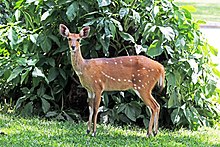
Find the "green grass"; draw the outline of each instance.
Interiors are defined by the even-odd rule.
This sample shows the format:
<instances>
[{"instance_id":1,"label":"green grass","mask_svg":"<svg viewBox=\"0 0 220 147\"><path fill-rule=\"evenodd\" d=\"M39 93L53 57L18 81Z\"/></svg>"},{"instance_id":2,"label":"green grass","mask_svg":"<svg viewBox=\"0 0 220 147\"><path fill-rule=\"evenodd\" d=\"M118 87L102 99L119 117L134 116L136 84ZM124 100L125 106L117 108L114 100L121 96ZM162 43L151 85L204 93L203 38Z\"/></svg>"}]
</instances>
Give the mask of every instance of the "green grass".
<instances>
[{"instance_id":1,"label":"green grass","mask_svg":"<svg viewBox=\"0 0 220 147\"><path fill-rule=\"evenodd\" d=\"M197 131L192 131L184 129L181 129L177 131L160 130L159 134L155 137L147 138L145 137L146 131L145 129L135 128L128 128L115 127L108 125L98 125L98 132L96 137L92 137L91 135L86 135L86 123L84 122L78 123L41 120L37 118L31 118L27 119L13 116L4 115L0 114L0 145L7 147L16 146L14 147L20 146L24 147L29 146L49 146L53 147L60 146L78 146L118 146L116 147L125 146L133 147L160 146L174 146L183 147L188 146L192 147L203 146L220 146L220 128L206 128L208 127L201 128Z\"/></svg>"},{"instance_id":2,"label":"green grass","mask_svg":"<svg viewBox=\"0 0 220 147\"><path fill-rule=\"evenodd\" d=\"M191 5L195 7L196 8L196 12L191 12L193 16L196 20L203 20L207 21L220 22L220 0L209 1L207 0L189 0L191 1L183 0L175 0L175 3L179 6L187 5Z\"/></svg>"}]
</instances>

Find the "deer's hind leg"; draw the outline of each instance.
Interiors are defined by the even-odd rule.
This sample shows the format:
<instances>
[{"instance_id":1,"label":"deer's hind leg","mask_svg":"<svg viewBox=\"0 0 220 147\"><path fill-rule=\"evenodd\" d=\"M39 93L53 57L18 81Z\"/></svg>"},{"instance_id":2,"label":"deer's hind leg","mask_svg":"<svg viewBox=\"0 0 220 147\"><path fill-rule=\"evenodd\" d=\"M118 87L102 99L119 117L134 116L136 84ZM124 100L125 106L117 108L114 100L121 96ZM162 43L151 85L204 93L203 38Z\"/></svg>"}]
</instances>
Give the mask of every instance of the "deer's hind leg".
<instances>
[{"instance_id":1,"label":"deer's hind leg","mask_svg":"<svg viewBox=\"0 0 220 147\"><path fill-rule=\"evenodd\" d=\"M152 134L152 128L154 125L154 133L157 134L158 128L158 122L159 116L160 106L156 101L151 94L151 90L147 89L143 89L139 90L136 90L138 94L145 104L150 107L151 111L152 111L152 115L151 115L149 124L148 128L147 137L151 136Z\"/></svg>"}]
</instances>

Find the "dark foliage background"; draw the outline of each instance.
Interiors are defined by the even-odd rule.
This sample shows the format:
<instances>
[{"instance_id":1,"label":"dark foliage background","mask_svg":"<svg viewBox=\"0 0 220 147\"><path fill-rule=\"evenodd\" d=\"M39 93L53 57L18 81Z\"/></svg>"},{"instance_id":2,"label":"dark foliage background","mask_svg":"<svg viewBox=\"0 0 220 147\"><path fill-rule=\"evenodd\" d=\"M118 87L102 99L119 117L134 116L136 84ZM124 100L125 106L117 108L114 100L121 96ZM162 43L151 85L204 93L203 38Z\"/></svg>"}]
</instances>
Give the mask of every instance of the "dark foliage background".
<instances>
[{"instance_id":1,"label":"dark foliage background","mask_svg":"<svg viewBox=\"0 0 220 147\"><path fill-rule=\"evenodd\" d=\"M141 54L157 60L165 66L166 70L166 86L160 95L156 89L153 95L161 105L160 125L166 127L179 127L183 126L195 129L202 125L211 126L219 120L219 111L215 108L220 102L219 98L220 90L216 88L216 80L220 77L220 73L211 60L211 55L217 55L217 50L204 41L199 30L199 24L203 21L194 21L186 7L182 8L175 5L172 1L166 0L94 0L90 1L74 0L41 0L37 1L31 0L18 0L17 2L8 0L3 0L0 5L0 89L1 111L7 112L13 108L15 112L25 116L29 116L38 115L44 117L60 120L73 120L77 121L86 120L88 116L88 109L86 100L87 96L86 92L81 86L77 77L73 72L70 62L70 56L67 41L61 37L58 30L59 24L62 23L68 26L72 32L77 32L84 26L89 25L91 28L90 37L82 41L82 53L85 58L110 57ZM135 123L141 126L148 125L150 112L132 91L125 92L104 92L102 98L102 103L100 117L102 122L108 122L121 125Z\"/></svg>"}]
</instances>

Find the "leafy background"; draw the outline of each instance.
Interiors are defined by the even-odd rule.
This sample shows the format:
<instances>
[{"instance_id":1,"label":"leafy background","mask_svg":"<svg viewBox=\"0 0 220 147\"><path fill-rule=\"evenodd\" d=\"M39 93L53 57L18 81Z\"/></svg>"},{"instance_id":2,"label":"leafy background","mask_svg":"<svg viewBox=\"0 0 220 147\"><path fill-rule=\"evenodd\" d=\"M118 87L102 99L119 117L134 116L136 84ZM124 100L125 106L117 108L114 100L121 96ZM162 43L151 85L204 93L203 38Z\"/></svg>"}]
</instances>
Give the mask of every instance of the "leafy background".
<instances>
[{"instance_id":1,"label":"leafy background","mask_svg":"<svg viewBox=\"0 0 220 147\"><path fill-rule=\"evenodd\" d=\"M68 26L72 32L77 32L84 26L89 25L91 28L90 37L82 41L82 53L85 58L110 57L129 55L144 55L158 61L164 65L166 70L166 86L162 92L153 91L153 95L161 106L160 125L164 127L180 127L184 126L192 129L196 129L202 125L212 126L220 119L219 111L216 106L220 104L220 90L216 86L216 81L220 76L220 72L216 69L216 65L211 62L211 55L217 55L217 50L211 46L202 38L199 29L199 25L203 21L195 21L186 7L182 8L175 5L173 1L165 0L120 0L95 0L86 2L79 0L54 0L40 0L36 1L30 0L19 0L15 3L8 0L4 0L0 5L0 89L1 111L8 113L11 110L24 116L30 116L37 115L51 119L76 121L87 120L88 114L88 109L86 100L87 96L85 89L82 88L76 75L72 70L70 60L70 56L67 41L60 36L58 29L59 24L62 23ZM104 92L102 98L102 103L100 109L100 118L102 122L121 125L126 124L136 124L140 126L147 126L149 121L150 111L136 95L131 91L124 92Z\"/></svg>"}]
</instances>

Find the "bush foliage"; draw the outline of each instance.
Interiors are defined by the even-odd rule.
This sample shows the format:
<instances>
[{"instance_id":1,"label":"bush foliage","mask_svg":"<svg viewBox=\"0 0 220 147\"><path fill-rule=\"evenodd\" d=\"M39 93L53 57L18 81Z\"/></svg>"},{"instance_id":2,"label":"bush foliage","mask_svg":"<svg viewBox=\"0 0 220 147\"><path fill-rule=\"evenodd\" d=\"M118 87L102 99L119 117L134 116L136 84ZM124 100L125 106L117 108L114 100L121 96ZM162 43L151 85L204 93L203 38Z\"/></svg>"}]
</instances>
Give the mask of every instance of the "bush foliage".
<instances>
[{"instance_id":1,"label":"bush foliage","mask_svg":"<svg viewBox=\"0 0 220 147\"><path fill-rule=\"evenodd\" d=\"M214 103L219 103L219 89L216 89L216 79L220 77L220 74L211 60L211 55L217 55L217 50L207 44L201 36L199 29L199 25L200 21L194 21L187 7L181 8L175 5L172 1L166 0L119 0L96 0L87 2L79 0L72 1L58 0L35 1L31 0L19 0L15 3L8 0L4 0L0 5L0 78L0 96L3 108L10 103L14 106L16 111L25 116L39 115L60 120L79 120L86 116L87 108L86 97L87 99L86 91L81 87L76 75L73 73L70 62L70 56L67 41L62 39L58 31L59 24L62 23L68 26L72 32L78 32L84 26L89 25L91 28L90 37L82 41L82 53L85 58L108 57L112 57L126 55L136 55L140 54L151 57L164 65L166 69L166 87L160 95L156 90L153 94L162 107L160 119L161 125L166 126L185 126L195 129L202 125L212 125L219 118L219 114L215 107ZM148 124L150 112L131 90L126 92L104 92L102 99L102 107L100 107L102 121L108 121L112 123L122 124L127 123Z\"/></svg>"}]
</instances>

